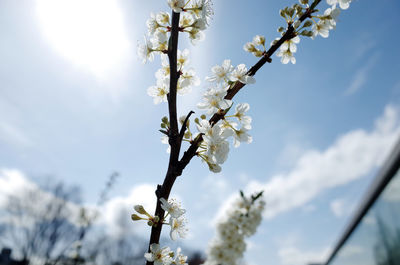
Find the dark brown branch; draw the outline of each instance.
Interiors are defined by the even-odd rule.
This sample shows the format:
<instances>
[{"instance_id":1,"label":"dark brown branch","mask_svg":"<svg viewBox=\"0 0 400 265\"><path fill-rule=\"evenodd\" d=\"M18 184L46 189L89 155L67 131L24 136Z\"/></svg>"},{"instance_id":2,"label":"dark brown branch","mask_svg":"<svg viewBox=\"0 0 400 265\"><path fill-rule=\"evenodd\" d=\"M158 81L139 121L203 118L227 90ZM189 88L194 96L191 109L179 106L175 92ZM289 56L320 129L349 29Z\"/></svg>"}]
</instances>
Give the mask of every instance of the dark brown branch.
<instances>
[{"instance_id":1,"label":"dark brown branch","mask_svg":"<svg viewBox=\"0 0 400 265\"><path fill-rule=\"evenodd\" d=\"M171 190L177 176L182 173L177 174L177 168L178 162L182 139L179 134L178 125L176 101L177 93L177 85L179 77L179 74L177 70L177 55L179 31L179 23L180 13L172 12L172 19L171 34L168 47L168 55L170 67L170 90L168 96L169 119L170 123L169 134L169 142L171 149L168 168L163 184L158 186L156 191L157 201L155 216L160 217L160 222L152 227L148 250L150 253L150 245L154 243L159 243L162 226L162 221L164 217L164 211L161 207L160 198L168 199ZM147 261L146 265L151 265L154 263Z\"/></svg>"},{"instance_id":2,"label":"dark brown branch","mask_svg":"<svg viewBox=\"0 0 400 265\"><path fill-rule=\"evenodd\" d=\"M194 111L190 111L188 115L186 117L182 125L179 136L180 136L181 139L183 139L187 126L188 121L191 115L194 114Z\"/></svg>"}]
</instances>

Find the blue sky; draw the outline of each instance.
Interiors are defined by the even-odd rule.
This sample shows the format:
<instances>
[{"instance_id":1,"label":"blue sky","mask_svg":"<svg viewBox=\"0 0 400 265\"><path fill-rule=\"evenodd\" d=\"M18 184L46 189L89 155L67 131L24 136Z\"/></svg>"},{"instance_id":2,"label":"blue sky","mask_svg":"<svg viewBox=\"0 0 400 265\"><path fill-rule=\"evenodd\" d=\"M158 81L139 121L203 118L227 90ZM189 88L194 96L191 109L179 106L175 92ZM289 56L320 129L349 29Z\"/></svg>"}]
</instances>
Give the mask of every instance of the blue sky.
<instances>
[{"instance_id":1,"label":"blue sky","mask_svg":"<svg viewBox=\"0 0 400 265\"><path fill-rule=\"evenodd\" d=\"M225 200L240 189L251 190L260 187L266 188L267 210L258 234L250 239L246 260L251 264L300 264L328 253L373 176L399 135L400 129L400 66L399 37L395 34L400 4L397 0L361 1L354 0L349 9L340 14L337 29L330 32L330 38L301 39L296 55L297 63L293 65L282 65L277 57L256 74L256 84L247 86L235 97L234 102L248 102L251 107L249 115L253 117L252 142L231 150L221 174L211 174L202 162L195 158L174 187L173 194L181 199L188 213L191 234L183 243L203 251L213 234L212 224ZM121 175L111 195L109 215L116 214L112 209L116 204L152 203L153 195L149 190L162 181L167 165L168 157L158 131L161 117L167 114L166 104L154 105L145 90L155 83L154 73L160 67L159 60L144 66L136 56L136 46L146 33L145 23L151 12L168 11L166 1L81 1L55 1L58 5L46 0L2 0L0 4L0 80L0 178L4 178L8 169L15 169L36 182L49 175L68 183L82 185L85 203L94 203L108 176L117 170ZM234 65L245 63L249 68L257 59L241 48L257 34L265 35L268 43L280 35L275 30L285 22L279 15L279 9L295 2L286 0L251 1L223 0L214 3L215 15L203 41L193 47L185 36L181 37L180 48L189 48L191 62L203 83L186 97L179 97L179 113L184 114L194 108L206 86L204 77L210 74L210 68L226 59L231 59ZM146 238L148 231L141 228L131 228Z\"/></svg>"}]
</instances>

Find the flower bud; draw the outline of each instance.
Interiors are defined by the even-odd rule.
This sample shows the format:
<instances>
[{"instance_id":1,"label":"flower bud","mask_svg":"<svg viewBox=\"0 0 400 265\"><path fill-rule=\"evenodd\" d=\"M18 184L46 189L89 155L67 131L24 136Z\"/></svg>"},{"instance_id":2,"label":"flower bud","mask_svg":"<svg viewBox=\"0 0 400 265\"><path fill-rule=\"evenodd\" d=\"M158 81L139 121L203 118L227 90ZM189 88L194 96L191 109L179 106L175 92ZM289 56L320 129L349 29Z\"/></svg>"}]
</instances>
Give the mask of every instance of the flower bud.
<instances>
[{"instance_id":1,"label":"flower bud","mask_svg":"<svg viewBox=\"0 0 400 265\"><path fill-rule=\"evenodd\" d=\"M147 214L147 213L143 206L141 205L135 205L134 208L134 210L141 214Z\"/></svg>"},{"instance_id":2,"label":"flower bud","mask_svg":"<svg viewBox=\"0 0 400 265\"><path fill-rule=\"evenodd\" d=\"M146 223L150 226L153 226L155 224L150 220Z\"/></svg>"},{"instance_id":3,"label":"flower bud","mask_svg":"<svg viewBox=\"0 0 400 265\"><path fill-rule=\"evenodd\" d=\"M304 23L303 27L308 27L312 25L312 21L310 20L308 20Z\"/></svg>"},{"instance_id":4,"label":"flower bud","mask_svg":"<svg viewBox=\"0 0 400 265\"><path fill-rule=\"evenodd\" d=\"M142 218L136 214L132 214L131 217L132 220L135 221L143 219Z\"/></svg>"}]
</instances>

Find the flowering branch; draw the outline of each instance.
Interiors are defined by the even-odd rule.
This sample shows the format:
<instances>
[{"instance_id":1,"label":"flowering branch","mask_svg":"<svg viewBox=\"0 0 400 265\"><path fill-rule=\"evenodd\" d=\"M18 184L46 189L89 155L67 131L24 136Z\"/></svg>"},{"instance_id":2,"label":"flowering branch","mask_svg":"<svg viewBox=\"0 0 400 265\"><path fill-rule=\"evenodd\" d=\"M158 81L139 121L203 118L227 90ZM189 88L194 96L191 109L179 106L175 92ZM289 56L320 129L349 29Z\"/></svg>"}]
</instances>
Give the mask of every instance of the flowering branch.
<instances>
[{"instance_id":1,"label":"flowering branch","mask_svg":"<svg viewBox=\"0 0 400 265\"><path fill-rule=\"evenodd\" d=\"M176 101L177 93L177 86L180 73L178 72L177 65L178 35L179 37L179 23L180 13L172 12L171 35L169 40L168 49L168 54L170 69L170 88L168 96L169 119L170 123L169 134L169 142L171 149L170 158L167 173L162 186L158 185L156 192L157 200L157 204L155 214L160 220L163 220L165 212L162 208L160 199L163 198L167 200L173 185L178 175L176 172L176 166L178 162L182 138L178 132L178 125ZM159 242L162 226L162 221L152 226L148 251L151 251L150 246L153 244L158 244ZM147 265L153 264L153 262L147 261Z\"/></svg>"},{"instance_id":2,"label":"flowering branch","mask_svg":"<svg viewBox=\"0 0 400 265\"><path fill-rule=\"evenodd\" d=\"M263 57L253 66L250 69L246 74L250 76L254 76L259 69L267 62L272 62L271 56L273 55L284 42L293 38L296 36L295 29L293 25L289 23L288 28L284 35L264 53ZM203 140L203 135L199 134L194 140L191 144L189 148L185 151L183 156L179 162L179 169L181 173L193 157L197 155L197 151L199 147ZM227 95L223 98L230 100L247 84L237 81L227 92ZM314 9L322 0L315 0L303 15L299 19L300 23L301 22L310 17L313 12L317 11ZM209 119L209 124L214 125L219 121L223 119L228 111L229 110L221 110L216 113Z\"/></svg>"},{"instance_id":3,"label":"flowering branch","mask_svg":"<svg viewBox=\"0 0 400 265\"><path fill-rule=\"evenodd\" d=\"M169 144L170 157L167 171L163 184L158 186L156 191L157 203L154 216L150 215L141 205L135 205L135 211L141 215L133 214L131 220L146 220L152 228L148 251L145 255L148 265L165 265L176 264L187 265L185 256L178 250L176 254L167 247L160 247L159 240L163 224L170 225L171 229L170 235L172 240L185 234L185 219L182 215L186 212L173 200L168 200L173 185L177 177L180 176L193 157L197 156L207 163L211 171L216 172L222 171L220 165L226 161L229 150L228 137L233 137L233 146L238 147L241 142L251 143L252 137L247 133L251 128L251 118L244 113L250 109L249 104L245 103L236 104L234 115L226 115L233 106L232 99L244 86L255 82L254 76L257 72L266 62L272 63L271 56L277 51L277 55L283 64L291 63L295 64L296 60L293 55L296 51L301 36L315 38L318 34L325 38L329 36L329 30L336 27L336 18L340 11L335 7L338 3L341 9L347 9L352 0L326 0L331 7L326 9L323 15L312 15L317 12L315 8L322 0L314 0L310 6L307 0L299 0L300 4L295 4L291 7L286 7L280 11L280 15L286 20L287 26L277 29L281 34L280 38L274 39L267 51L265 43L265 37L258 35L254 37L253 42L246 43L244 49L261 59L248 70L244 64L238 64L235 69L229 60L224 60L222 66L217 65L212 68L213 76L205 78L215 84L203 95L203 101L198 104L198 108L207 110L207 115L212 115L208 120L204 114L194 120L199 133L194 136L189 127L190 117L194 112L190 111L187 116L178 118L182 125L179 130L177 112L177 94L181 95L187 93L192 85L198 85L199 81L193 69L186 69L189 50L178 51L178 38L180 32L187 34L193 44L204 38L203 30L207 28L210 18L213 13L211 0L168 0L168 4L172 10L172 18L167 12L161 12L156 15L151 14L151 18L147 21L148 31L151 38L149 43L145 37L145 45L141 45L138 51L144 62L153 60L155 53L161 53L162 67L156 73L157 85L148 88L147 93L153 97L154 103L168 102L169 118L163 116L160 132L164 134L161 142ZM181 147L183 140L191 143L179 160ZM260 197L261 193L252 198L252 203ZM243 201L247 201L246 197L242 194ZM165 220L169 215L169 223ZM312 25L312 30L306 30Z\"/></svg>"}]
</instances>

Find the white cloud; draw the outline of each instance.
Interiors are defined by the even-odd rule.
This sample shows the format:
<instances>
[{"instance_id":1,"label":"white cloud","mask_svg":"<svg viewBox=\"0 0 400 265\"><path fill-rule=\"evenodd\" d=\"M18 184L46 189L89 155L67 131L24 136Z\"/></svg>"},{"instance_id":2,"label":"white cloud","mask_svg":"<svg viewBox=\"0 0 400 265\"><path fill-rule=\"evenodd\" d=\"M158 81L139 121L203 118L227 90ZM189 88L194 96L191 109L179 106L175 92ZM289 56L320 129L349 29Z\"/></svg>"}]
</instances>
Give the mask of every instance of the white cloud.
<instances>
[{"instance_id":1,"label":"white cloud","mask_svg":"<svg viewBox=\"0 0 400 265\"><path fill-rule=\"evenodd\" d=\"M106 226L107 231L109 235L117 237L121 236L127 233L137 232L142 235L146 232L146 237L150 230L149 227L145 221L139 221L133 222L131 219L131 214L134 213L133 206L137 204L143 205L143 206L150 215L154 213L156 201L155 190L156 185L152 184L143 183L133 187L127 197L115 197L107 201L100 209L101 215L99 223Z\"/></svg>"},{"instance_id":2,"label":"white cloud","mask_svg":"<svg viewBox=\"0 0 400 265\"><path fill-rule=\"evenodd\" d=\"M51 201L59 205L63 205L67 209L62 213L69 213L65 217L72 223L78 225L79 219L79 214L81 206L74 203L55 196L54 194L41 188L36 184L28 179L21 171L14 169L0 169L0 208L5 209L8 205L8 200L11 195L19 199L20 207L23 207L24 212L22 213L23 217L11 216L4 217L1 221L8 221L12 220L13 224L27 226L32 225L40 218L46 219L49 218L54 218L54 212L49 212L48 206Z\"/></svg>"},{"instance_id":3,"label":"white cloud","mask_svg":"<svg viewBox=\"0 0 400 265\"><path fill-rule=\"evenodd\" d=\"M379 53L378 55L377 53L372 56L369 59L366 64L361 67L356 73L350 85L346 90L344 94L349 95L356 93L366 82L368 77L369 72L371 71L373 67L376 63L379 57Z\"/></svg>"},{"instance_id":4,"label":"white cloud","mask_svg":"<svg viewBox=\"0 0 400 265\"><path fill-rule=\"evenodd\" d=\"M334 200L330 203L330 206L331 210L335 216L339 218L342 217L347 216L354 210L355 204L350 202L347 200L343 198L339 198Z\"/></svg>"},{"instance_id":5,"label":"white cloud","mask_svg":"<svg viewBox=\"0 0 400 265\"><path fill-rule=\"evenodd\" d=\"M400 132L398 110L391 106L387 106L384 111L384 115L377 120L374 127L371 131L360 129L351 131L342 135L330 146L323 151L313 150L306 151L298 160L295 166L291 171L273 176L270 180L264 183L257 181L250 182L246 190L251 191L255 191L264 190L268 206L266 209L265 216L271 218L281 213L306 204L309 202L324 190L344 185L359 178L363 177L382 164L398 137Z\"/></svg>"},{"instance_id":6,"label":"white cloud","mask_svg":"<svg viewBox=\"0 0 400 265\"><path fill-rule=\"evenodd\" d=\"M278 254L281 264L286 265L293 265L308 264L311 262L322 262L326 260L331 251L328 247L314 251L304 251L292 246L288 247L284 247L280 249L279 248Z\"/></svg>"}]
</instances>

